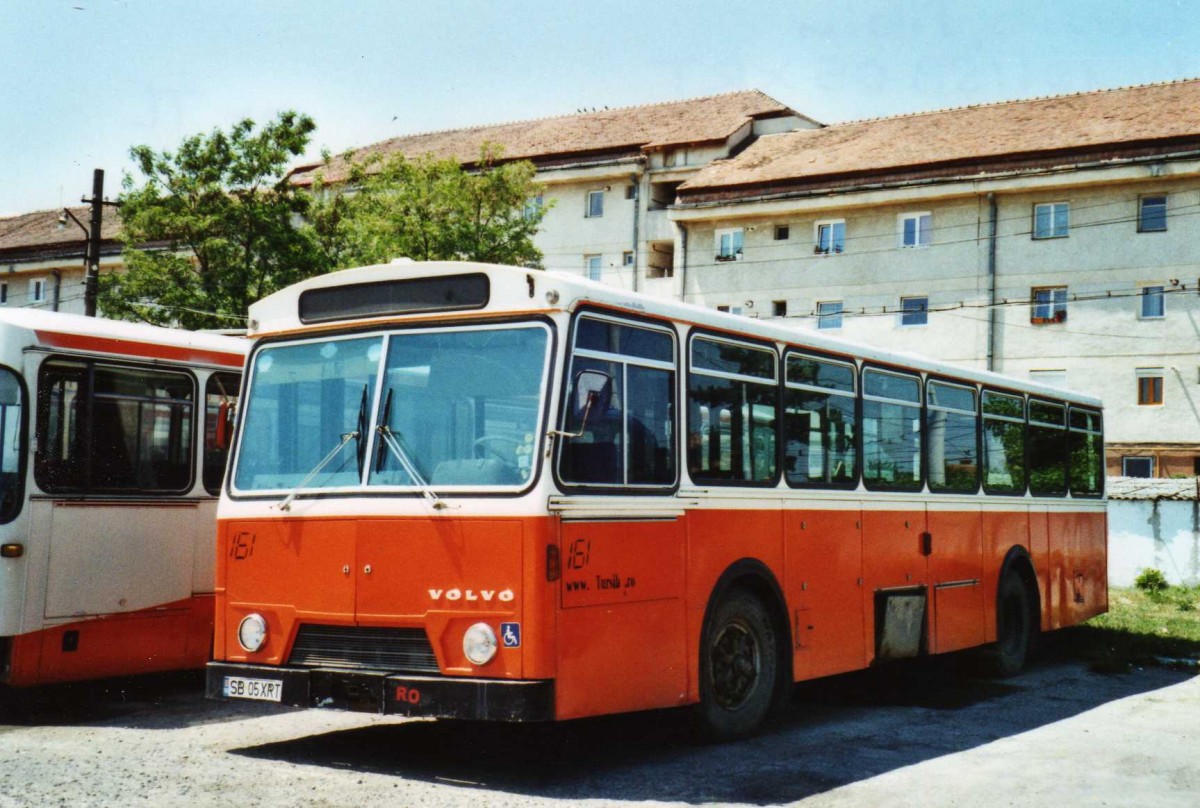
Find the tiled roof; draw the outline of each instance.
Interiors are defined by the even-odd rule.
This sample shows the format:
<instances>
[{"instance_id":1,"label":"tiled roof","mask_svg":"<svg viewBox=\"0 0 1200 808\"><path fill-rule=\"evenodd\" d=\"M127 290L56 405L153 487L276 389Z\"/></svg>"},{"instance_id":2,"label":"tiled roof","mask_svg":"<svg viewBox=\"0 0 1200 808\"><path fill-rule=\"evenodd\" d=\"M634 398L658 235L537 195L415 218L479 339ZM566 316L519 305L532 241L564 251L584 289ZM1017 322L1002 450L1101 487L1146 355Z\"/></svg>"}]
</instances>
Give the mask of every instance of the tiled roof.
<instances>
[{"instance_id":1,"label":"tiled roof","mask_svg":"<svg viewBox=\"0 0 1200 808\"><path fill-rule=\"evenodd\" d=\"M451 157L468 164L477 159L485 141L501 145L505 159L545 159L580 154L627 151L724 140L752 118L799 114L756 89L685 100L603 110L556 117L402 136L354 150L355 159L400 152L410 157L430 154L438 158ZM299 184L310 184L320 164L297 167L292 180ZM335 182L343 178L346 165L340 156L324 172L326 180Z\"/></svg>"},{"instance_id":2,"label":"tiled roof","mask_svg":"<svg viewBox=\"0 0 1200 808\"><path fill-rule=\"evenodd\" d=\"M0 252L6 253L28 251L73 248L77 247L82 255L86 236L78 225L68 219L63 227L59 225L59 219L62 214L62 209L46 210L0 218ZM120 220L115 210L108 207L104 212L101 234L102 241L113 241L121 229ZM71 212L85 225L89 224L90 207L70 207Z\"/></svg>"},{"instance_id":3,"label":"tiled roof","mask_svg":"<svg viewBox=\"0 0 1200 808\"><path fill-rule=\"evenodd\" d=\"M1109 499L1120 500L1176 500L1191 501L1200 499L1200 491L1198 491L1198 479L1194 477L1180 478L1149 478L1109 477L1107 483L1107 491Z\"/></svg>"},{"instance_id":4,"label":"tiled roof","mask_svg":"<svg viewBox=\"0 0 1200 808\"><path fill-rule=\"evenodd\" d=\"M847 123L762 137L734 159L713 162L682 186L681 192L767 184L819 182L821 178L870 173L890 173L938 166L993 162L999 160L1111 148L1125 148L1150 142L1184 138L1200 138L1200 79L967 107Z\"/></svg>"}]
</instances>

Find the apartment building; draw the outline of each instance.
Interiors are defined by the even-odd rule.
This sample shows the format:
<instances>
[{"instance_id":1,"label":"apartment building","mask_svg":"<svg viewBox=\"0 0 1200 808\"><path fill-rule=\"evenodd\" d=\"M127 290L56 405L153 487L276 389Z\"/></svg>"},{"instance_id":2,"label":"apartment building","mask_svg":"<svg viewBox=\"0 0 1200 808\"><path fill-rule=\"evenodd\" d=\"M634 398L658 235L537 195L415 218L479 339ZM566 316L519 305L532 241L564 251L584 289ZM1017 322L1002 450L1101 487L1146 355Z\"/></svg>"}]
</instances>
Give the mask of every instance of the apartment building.
<instances>
[{"instance_id":1,"label":"apartment building","mask_svg":"<svg viewBox=\"0 0 1200 808\"><path fill-rule=\"evenodd\" d=\"M710 164L680 186L669 216L680 232L674 294L688 301L760 317L788 318L800 328L828 330L849 338L1033 379L1102 396L1107 406L1110 474L1149 476L1200 475L1200 100L1200 81L1179 82L963 108L842 124L763 137L733 158Z\"/></svg>"},{"instance_id":2,"label":"apartment building","mask_svg":"<svg viewBox=\"0 0 1200 808\"><path fill-rule=\"evenodd\" d=\"M404 136L359 148L352 158L391 153L453 157L470 167L486 142L502 147L505 158L533 161L550 207L537 238L547 268L582 274L616 286L761 317L785 318L800 329L828 329L848 338L1099 394L1108 404L1109 473L1143 476L1200 475L1200 95L1200 80L967 107L825 126L754 89L679 101ZM0 305L31 305L82 311L83 234L55 210L0 220ZM319 172L334 183L345 179L346 161L340 157L328 165L301 165L290 176L299 186L310 186ZM115 217L105 222L102 271L120 264Z\"/></svg>"},{"instance_id":3,"label":"apartment building","mask_svg":"<svg viewBox=\"0 0 1200 808\"><path fill-rule=\"evenodd\" d=\"M26 307L83 314L86 245L87 235L61 208L0 218L0 307ZM117 239L121 221L115 211L109 211L105 217L101 231L99 272L107 272L122 265L120 244ZM72 207L71 211L80 222L89 222L90 207Z\"/></svg>"},{"instance_id":4,"label":"apartment building","mask_svg":"<svg viewBox=\"0 0 1200 808\"><path fill-rule=\"evenodd\" d=\"M672 296L676 246L680 235L666 213L680 185L714 160L731 157L761 136L804 128L815 128L821 124L758 91L750 90L679 101L585 112L564 116L402 136L353 150L351 160L398 153L411 157L429 154L439 158L452 157L470 168L485 143L500 146L504 159L531 161L537 168L537 180L546 187L541 204L552 201L537 238L546 268L577 273L632 290ZM346 178L347 161L341 156L328 165L301 165L292 172L292 182L310 187L318 174L333 185Z\"/></svg>"}]
</instances>

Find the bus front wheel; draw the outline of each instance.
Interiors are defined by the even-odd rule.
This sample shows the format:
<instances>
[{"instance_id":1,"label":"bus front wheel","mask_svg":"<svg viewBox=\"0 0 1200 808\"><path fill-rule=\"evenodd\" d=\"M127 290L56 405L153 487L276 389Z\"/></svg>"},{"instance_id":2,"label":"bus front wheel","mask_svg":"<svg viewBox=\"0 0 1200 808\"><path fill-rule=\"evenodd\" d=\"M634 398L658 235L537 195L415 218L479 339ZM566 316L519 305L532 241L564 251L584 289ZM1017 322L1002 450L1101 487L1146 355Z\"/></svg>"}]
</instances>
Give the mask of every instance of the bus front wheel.
<instances>
[{"instance_id":1,"label":"bus front wheel","mask_svg":"<svg viewBox=\"0 0 1200 808\"><path fill-rule=\"evenodd\" d=\"M702 731L712 740L730 740L749 735L761 725L771 709L778 671L778 648L770 617L760 600L746 591L736 590L723 596L713 609L703 635L700 664L700 701L698 713Z\"/></svg>"}]
</instances>

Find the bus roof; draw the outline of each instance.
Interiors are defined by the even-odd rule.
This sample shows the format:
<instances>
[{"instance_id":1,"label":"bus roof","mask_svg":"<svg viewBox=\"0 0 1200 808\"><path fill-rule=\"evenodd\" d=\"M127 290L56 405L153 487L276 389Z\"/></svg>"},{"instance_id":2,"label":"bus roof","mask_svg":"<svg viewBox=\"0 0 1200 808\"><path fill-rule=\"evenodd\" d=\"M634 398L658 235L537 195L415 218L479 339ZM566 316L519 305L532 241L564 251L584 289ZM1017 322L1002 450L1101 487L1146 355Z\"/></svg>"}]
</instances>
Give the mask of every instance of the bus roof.
<instances>
[{"instance_id":1,"label":"bus roof","mask_svg":"<svg viewBox=\"0 0 1200 808\"><path fill-rule=\"evenodd\" d=\"M241 338L56 312L33 309L0 309L0 325L23 329L31 333L30 342L43 347L96 353L138 356L154 359L164 359L199 364L210 364L241 368L250 342Z\"/></svg>"},{"instance_id":2,"label":"bus roof","mask_svg":"<svg viewBox=\"0 0 1200 808\"><path fill-rule=\"evenodd\" d=\"M950 377L1098 407L1102 404L1096 397L992 372L953 365L917 354L886 349L833 336L771 320L748 318L700 306L636 293L566 273L471 262L415 262L402 260L391 263L343 270L309 279L276 292L249 307L249 334L255 337L301 333L324 328L343 328L356 325L476 318L512 314L572 311L582 305L592 304L643 316L659 317L729 334L777 342ZM365 297L377 302L387 283L470 275L486 275L489 280L485 299L450 308L429 307L356 315L348 307L342 315L312 319L300 315L305 292L362 286Z\"/></svg>"}]
</instances>

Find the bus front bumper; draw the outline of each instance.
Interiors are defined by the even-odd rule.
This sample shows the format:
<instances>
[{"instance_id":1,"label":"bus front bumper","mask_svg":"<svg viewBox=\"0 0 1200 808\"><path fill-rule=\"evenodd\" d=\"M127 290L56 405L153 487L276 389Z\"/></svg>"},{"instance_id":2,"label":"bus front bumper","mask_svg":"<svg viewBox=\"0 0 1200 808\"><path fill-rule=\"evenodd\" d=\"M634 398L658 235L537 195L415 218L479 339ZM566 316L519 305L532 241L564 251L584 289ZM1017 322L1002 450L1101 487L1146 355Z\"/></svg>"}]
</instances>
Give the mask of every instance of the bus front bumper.
<instances>
[{"instance_id":1,"label":"bus front bumper","mask_svg":"<svg viewBox=\"0 0 1200 808\"><path fill-rule=\"evenodd\" d=\"M293 706L327 708L410 716L515 722L549 721L554 719L554 688L552 680L507 680L427 676L371 671L350 671L338 669L265 666L211 662L207 666L206 697L215 700L271 702Z\"/></svg>"}]
</instances>

